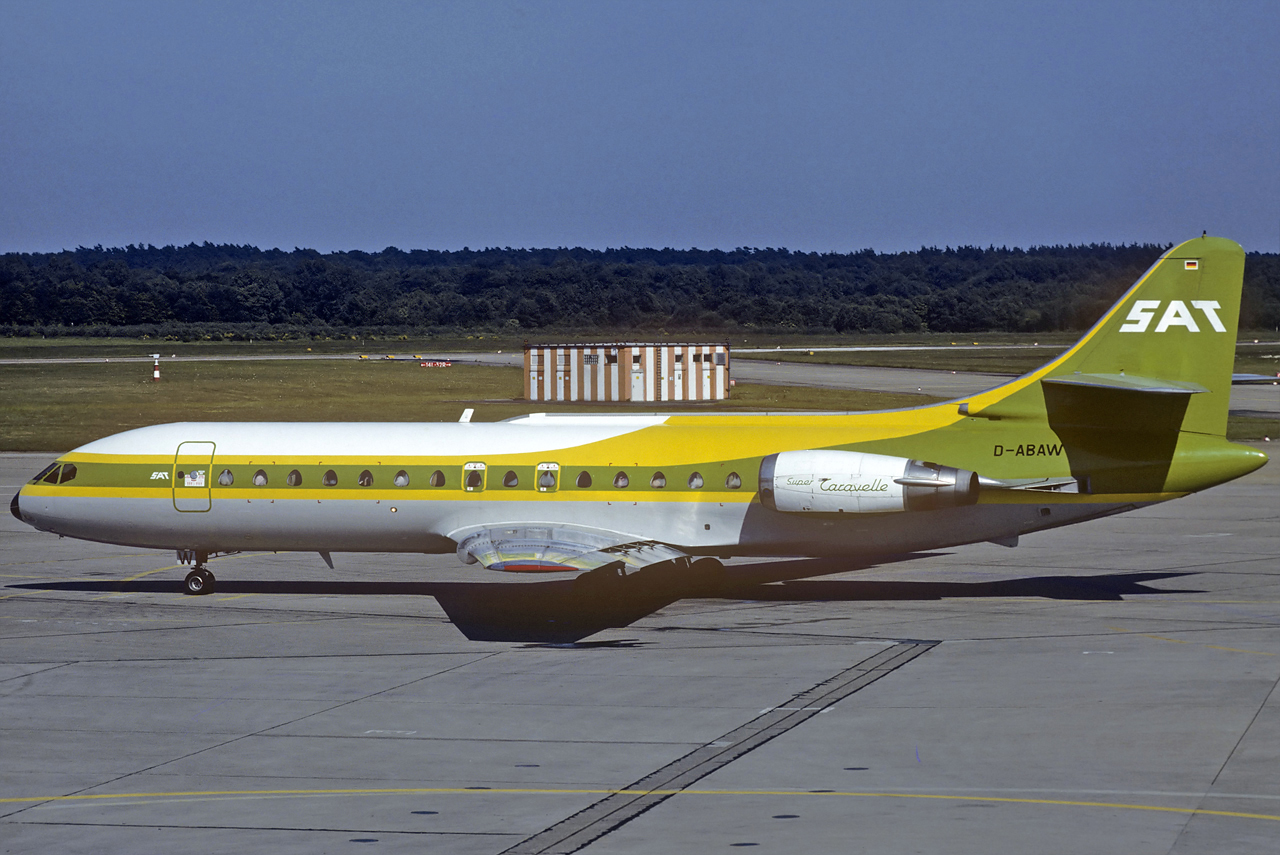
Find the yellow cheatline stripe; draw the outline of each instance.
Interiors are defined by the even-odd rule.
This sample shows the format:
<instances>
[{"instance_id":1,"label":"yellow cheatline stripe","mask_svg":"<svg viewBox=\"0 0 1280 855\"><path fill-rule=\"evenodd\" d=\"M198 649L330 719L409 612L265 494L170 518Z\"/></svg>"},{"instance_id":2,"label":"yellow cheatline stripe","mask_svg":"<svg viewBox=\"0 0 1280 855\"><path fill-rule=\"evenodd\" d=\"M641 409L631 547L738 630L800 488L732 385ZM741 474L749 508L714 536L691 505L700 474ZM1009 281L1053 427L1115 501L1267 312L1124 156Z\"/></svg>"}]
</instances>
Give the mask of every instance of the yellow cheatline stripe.
<instances>
[{"instance_id":1,"label":"yellow cheatline stripe","mask_svg":"<svg viewBox=\"0 0 1280 855\"><path fill-rule=\"evenodd\" d=\"M1244 818L1280 822L1280 815L1156 805L1060 799L1027 798L953 794L841 791L823 792L784 790L611 789L601 788L497 788L440 787L436 788L340 788L330 789L224 790L105 794L79 794L64 796L24 797L2 797L0 803L98 801L147 799L245 797L283 797L401 795L600 795L667 796L808 797L878 799L910 799L1082 807Z\"/></svg>"},{"instance_id":2,"label":"yellow cheatline stripe","mask_svg":"<svg viewBox=\"0 0 1280 855\"><path fill-rule=\"evenodd\" d=\"M402 488L398 491L379 491L335 488L215 488L209 497L215 502L242 501L306 501L423 502L458 501L483 502L487 501L627 503L642 502L742 504L751 502L757 493L748 489L731 492L650 489L646 487L546 492L539 492L529 489L510 489L492 486L480 492L465 492L458 488L440 488L425 490ZM60 486L32 494L58 497L123 499L134 498L169 500L173 496L170 488L82 487ZM192 487L182 498L204 499L207 491Z\"/></svg>"}]
</instances>

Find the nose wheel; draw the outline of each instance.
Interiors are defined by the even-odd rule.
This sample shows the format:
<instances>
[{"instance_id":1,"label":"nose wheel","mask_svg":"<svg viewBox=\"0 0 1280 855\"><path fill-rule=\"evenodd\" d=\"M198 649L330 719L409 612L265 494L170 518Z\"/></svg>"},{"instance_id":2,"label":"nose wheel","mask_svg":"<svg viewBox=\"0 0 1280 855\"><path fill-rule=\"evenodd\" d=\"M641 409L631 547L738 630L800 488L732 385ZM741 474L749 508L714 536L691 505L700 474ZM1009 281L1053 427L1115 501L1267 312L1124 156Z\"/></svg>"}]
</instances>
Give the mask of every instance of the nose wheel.
<instances>
[{"instance_id":1,"label":"nose wheel","mask_svg":"<svg viewBox=\"0 0 1280 855\"><path fill-rule=\"evenodd\" d=\"M187 594L194 595L203 595L212 593L216 585L216 579L212 573L203 567L197 567L188 573L184 581L184 589Z\"/></svg>"}]
</instances>

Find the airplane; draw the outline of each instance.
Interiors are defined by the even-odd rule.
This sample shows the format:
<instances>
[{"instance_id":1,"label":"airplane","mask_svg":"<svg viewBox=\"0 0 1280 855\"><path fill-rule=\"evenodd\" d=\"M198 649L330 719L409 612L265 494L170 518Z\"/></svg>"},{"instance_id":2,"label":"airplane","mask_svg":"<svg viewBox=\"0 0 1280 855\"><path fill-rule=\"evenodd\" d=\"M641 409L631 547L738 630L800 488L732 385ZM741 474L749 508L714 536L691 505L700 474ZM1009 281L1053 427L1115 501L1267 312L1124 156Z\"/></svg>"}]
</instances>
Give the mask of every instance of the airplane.
<instances>
[{"instance_id":1,"label":"airplane","mask_svg":"<svg viewBox=\"0 0 1280 855\"><path fill-rule=\"evenodd\" d=\"M1267 463L1264 452L1225 439L1244 264L1244 250L1231 240L1204 236L1176 245L1162 256L1072 348L1041 368L990 390L944 403L890 411L843 413L754 413L536 414L490 423L177 423L144 427L99 439L57 458L12 497L12 515L42 531L104 543L173 550L192 568L183 581L188 594L209 594L217 582L205 564L211 556L246 551L316 551L332 569L332 552L455 553L467 564L509 572L574 572L593 585L651 571L677 575L716 572L720 559L736 556L881 557L988 541L1013 547L1024 534L1105 517L1188 495L1245 475Z\"/></svg>"}]
</instances>

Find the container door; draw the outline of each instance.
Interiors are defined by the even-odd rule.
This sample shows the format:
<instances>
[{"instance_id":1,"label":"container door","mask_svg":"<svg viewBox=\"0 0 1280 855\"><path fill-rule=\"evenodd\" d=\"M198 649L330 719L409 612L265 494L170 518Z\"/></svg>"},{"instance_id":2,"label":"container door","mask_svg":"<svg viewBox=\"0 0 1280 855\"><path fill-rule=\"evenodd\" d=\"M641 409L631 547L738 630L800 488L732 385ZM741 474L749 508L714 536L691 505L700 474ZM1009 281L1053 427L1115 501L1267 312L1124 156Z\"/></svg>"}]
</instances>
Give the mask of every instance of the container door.
<instances>
[{"instance_id":1,"label":"container door","mask_svg":"<svg viewBox=\"0 0 1280 855\"><path fill-rule=\"evenodd\" d=\"M172 476L173 502L175 509L181 512L208 512L211 507L211 481L212 461L215 443L194 441L180 443L176 452Z\"/></svg>"}]
</instances>

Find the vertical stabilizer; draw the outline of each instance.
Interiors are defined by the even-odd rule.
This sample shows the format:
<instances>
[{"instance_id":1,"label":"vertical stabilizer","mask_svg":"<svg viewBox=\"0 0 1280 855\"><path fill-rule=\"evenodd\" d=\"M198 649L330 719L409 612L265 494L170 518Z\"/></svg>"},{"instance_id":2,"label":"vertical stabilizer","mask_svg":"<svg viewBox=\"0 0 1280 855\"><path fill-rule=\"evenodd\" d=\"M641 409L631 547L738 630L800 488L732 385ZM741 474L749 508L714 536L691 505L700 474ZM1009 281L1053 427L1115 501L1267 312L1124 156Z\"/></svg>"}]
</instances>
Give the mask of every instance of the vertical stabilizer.
<instances>
[{"instance_id":1,"label":"vertical stabilizer","mask_svg":"<svg viewBox=\"0 0 1280 855\"><path fill-rule=\"evenodd\" d=\"M1243 278L1244 252L1238 244L1226 239L1205 236L1187 241L1168 250L1074 348L1035 374L1047 386L1088 386L1144 393L1139 397L1166 396L1186 400L1180 430L1221 436L1225 436ZM1124 420L1124 412L1109 414L1112 419Z\"/></svg>"}]
</instances>

